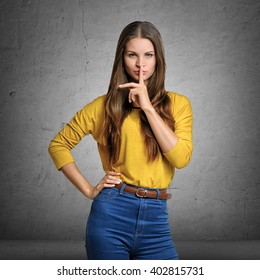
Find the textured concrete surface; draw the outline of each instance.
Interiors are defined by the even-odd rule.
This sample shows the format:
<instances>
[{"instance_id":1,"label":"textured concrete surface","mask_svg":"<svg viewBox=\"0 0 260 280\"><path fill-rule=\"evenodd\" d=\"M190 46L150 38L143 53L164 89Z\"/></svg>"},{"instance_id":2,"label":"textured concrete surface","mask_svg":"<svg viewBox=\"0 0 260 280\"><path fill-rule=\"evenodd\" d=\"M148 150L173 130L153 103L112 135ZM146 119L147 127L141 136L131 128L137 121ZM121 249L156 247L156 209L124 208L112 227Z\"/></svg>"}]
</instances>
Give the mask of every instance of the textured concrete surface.
<instances>
[{"instance_id":1,"label":"textured concrete surface","mask_svg":"<svg viewBox=\"0 0 260 280\"><path fill-rule=\"evenodd\" d=\"M181 93L190 98L194 113L194 154L191 164L185 169L177 171L171 187L173 198L169 203L171 226L176 240L239 240L260 238L259 141L259 26L259 0L213 1L206 0L168 0L163 1L145 0L124 1L114 0L109 1L35 0L1 0L0 5L0 118L1 122L0 169L0 239L83 239L86 220L91 202L80 195L55 169L47 152L49 142L62 126L71 119L75 112L97 96L106 92L111 72L116 43L120 32L125 25L134 20L147 20L153 22L160 30L165 44L167 64L167 89ZM103 175L95 142L88 136L73 152L79 166L90 181L96 183Z\"/></svg>"},{"instance_id":2,"label":"textured concrete surface","mask_svg":"<svg viewBox=\"0 0 260 280\"><path fill-rule=\"evenodd\" d=\"M0 260L47 260L82 260L86 259L84 241L55 241L33 240L27 241L9 240L0 241ZM176 246L181 260L260 260L260 241L250 240L245 240L241 241L177 241Z\"/></svg>"}]
</instances>

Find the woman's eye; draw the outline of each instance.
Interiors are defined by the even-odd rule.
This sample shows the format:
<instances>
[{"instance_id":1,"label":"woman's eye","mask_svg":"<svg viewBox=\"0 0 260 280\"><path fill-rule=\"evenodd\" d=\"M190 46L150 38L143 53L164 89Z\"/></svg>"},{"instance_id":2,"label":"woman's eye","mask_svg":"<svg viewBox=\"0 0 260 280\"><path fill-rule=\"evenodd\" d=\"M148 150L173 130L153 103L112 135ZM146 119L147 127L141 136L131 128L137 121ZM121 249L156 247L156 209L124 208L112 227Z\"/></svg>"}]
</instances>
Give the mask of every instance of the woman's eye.
<instances>
[{"instance_id":1,"label":"woman's eye","mask_svg":"<svg viewBox=\"0 0 260 280\"><path fill-rule=\"evenodd\" d=\"M145 55L147 56L145 57L149 57L149 58L153 56L153 54L149 53Z\"/></svg>"},{"instance_id":2,"label":"woman's eye","mask_svg":"<svg viewBox=\"0 0 260 280\"><path fill-rule=\"evenodd\" d=\"M136 57L136 54L129 54L130 59L131 58Z\"/></svg>"}]
</instances>

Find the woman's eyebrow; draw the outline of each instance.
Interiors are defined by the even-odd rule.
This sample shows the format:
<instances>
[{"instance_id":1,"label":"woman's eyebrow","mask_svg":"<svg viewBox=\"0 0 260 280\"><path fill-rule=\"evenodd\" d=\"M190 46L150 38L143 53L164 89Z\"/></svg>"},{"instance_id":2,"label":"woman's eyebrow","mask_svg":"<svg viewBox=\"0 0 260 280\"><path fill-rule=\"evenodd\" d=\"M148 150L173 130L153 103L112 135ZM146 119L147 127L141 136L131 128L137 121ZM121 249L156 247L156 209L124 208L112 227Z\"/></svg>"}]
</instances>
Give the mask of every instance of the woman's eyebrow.
<instances>
[{"instance_id":1,"label":"woman's eyebrow","mask_svg":"<svg viewBox=\"0 0 260 280\"><path fill-rule=\"evenodd\" d=\"M138 53L136 52L131 50L127 50L126 53L130 52L133 53ZM145 52L145 54L150 53L155 53L155 51L149 51Z\"/></svg>"}]
</instances>

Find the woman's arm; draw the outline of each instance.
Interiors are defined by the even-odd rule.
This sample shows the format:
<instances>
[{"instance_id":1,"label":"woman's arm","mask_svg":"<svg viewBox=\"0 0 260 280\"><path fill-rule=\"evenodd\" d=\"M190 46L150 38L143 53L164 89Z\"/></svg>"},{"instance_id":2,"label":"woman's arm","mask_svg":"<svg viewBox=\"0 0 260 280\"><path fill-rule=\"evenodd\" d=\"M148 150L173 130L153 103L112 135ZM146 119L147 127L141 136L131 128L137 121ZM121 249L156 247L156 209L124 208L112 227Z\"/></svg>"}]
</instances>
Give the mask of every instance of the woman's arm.
<instances>
[{"instance_id":1,"label":"woman's arm","mask_svg":"<svg viewBox=\"0 0 260 280\"><path fill-rule=\"evenodd\" d=\"M129 102L141 108L146 115L148 122L164 155L171 164L177 168L182 168L188 165L191 158L192 150L192 112L189 101L183 97L178 97L178 105L174 112L175 130L173 132L154 109L150 101L146 86L143 77L142 70L139 73L139 83L127 83L119 86L119 88L129 88Z\"/></svg>"},{"instance_id":2,"label":"woman's arm","mask_svg":"<svg viewBox=\"0 0 260 280\"><path fill-rule=\"evenodd\" d=\"M179 139L177 136L162 119L152 106L147 108L143 109L144 112L155 137L160 147L162 152L165 153L169 152L177 143Z\"/></svg>"},{"instance_id":3,"label":"woman's arm","mask_svg":"<svg viewBox=\"0 0 260 280\"><path fill-rule=\"evenodd\" d=\"M95 139L97 139L104 122L104 112L103 107L104 95L96 99L87 105L75 115L71 121L63 127L63 128L54 138L50 143L49 148L49 152L57 169L62 171L64 174L78 190L90 199L94 199L101 190L105 187L112 187L117 183L121 181L117 178L120 174L112 171L107 173L100 181L97 186L93 186L83 175L77 166L73 157L71 151L81 140L85 135L92 134Z\"/></svg>"},{"instance_id":4,"label":"woman's arm","mask_svg":"<svg viewBox=\"0 0 260 280\"><path fill-rule=\"evenodd\" d=\"M72 163L67 164L60 169L63 173L76 188L83 194L87 197L91 199L95 199L93 198L98 194L100 190L99 190L90 184L87 180L82 174L79 169L77 165L74 162Z\"/></svg>"},{"instance_id":5,"label":"woman's arm","mask_svg":"<svg viewBox=\"0 0 260 280\"><path fill-rule=\"evenodd\" d=\"M114 184L118 184L122 181L117 177L121 174L113 171L109 171L101 180L95 187L91 184L89 182L82 174L78 167L77 167L76 163L72 162L72 163L67 164L60 169L63 173L78 190L89 199L94 199L103 188L108 187L113 187L116 185Z\"/></svg>"},{"instance_id":6,"label":"woman's arm","mask_svg":"<svg viewBox=\"0 0 260 280\"><path fill-rule=\"evenodd\" d=\"M145 113L150 126L161 149L163 153L167 153L176 145L178 141L178 137L176 135L167 125L155 110L152 105L149 97L143 76L142 68L140 68L139 75L139 83L128 83L118 86L121 88L130 88L129 97L129 102L135 105L140 107Z\"/></svg>"}]
</instances>

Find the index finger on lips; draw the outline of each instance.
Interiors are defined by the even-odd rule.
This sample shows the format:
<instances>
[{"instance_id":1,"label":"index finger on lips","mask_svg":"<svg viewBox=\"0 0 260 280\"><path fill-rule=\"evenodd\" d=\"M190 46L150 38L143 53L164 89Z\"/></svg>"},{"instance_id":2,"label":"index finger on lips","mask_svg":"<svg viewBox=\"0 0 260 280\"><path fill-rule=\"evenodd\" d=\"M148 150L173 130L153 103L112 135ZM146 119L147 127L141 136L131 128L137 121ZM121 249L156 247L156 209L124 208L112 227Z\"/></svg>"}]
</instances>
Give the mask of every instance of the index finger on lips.
<instances>
[{"instance_id":1,"label":"index finger on lips","mask_svg":"<svg viewBox=\"0 0 260 280\"><path fill-rule=\"evenodd\" d=\"M139 84L142 85L144 84L143 73L143 66L141 66L139 72Z\"/></svg>"}]
</instances>

